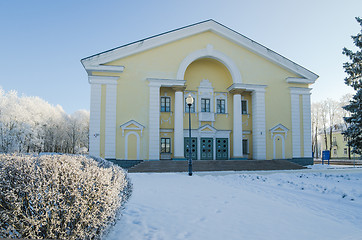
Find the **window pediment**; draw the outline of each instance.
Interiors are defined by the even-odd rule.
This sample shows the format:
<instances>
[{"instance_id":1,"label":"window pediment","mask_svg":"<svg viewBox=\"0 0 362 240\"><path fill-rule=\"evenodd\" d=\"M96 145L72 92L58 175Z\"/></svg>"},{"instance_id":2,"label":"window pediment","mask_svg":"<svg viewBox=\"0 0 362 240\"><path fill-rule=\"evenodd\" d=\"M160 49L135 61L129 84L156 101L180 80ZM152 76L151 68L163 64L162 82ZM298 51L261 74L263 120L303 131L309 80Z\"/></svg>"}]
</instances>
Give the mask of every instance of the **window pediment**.
<instances>
[{"instance_id":1,"label":"window pediment","mask_svg":"<svg viewBox=\"0 0 362 240\"><path fill-rule=\"evenodd\" d=\"M127 122L121 125L120 126L121 130L122 128L122 136L124 136L124 131L127 130L137 130L135 131L139 130L141 133L141 137L142 135L143 130L145 127L143 125L134 120L131 120Z\"/></svg>"}]
</instances>

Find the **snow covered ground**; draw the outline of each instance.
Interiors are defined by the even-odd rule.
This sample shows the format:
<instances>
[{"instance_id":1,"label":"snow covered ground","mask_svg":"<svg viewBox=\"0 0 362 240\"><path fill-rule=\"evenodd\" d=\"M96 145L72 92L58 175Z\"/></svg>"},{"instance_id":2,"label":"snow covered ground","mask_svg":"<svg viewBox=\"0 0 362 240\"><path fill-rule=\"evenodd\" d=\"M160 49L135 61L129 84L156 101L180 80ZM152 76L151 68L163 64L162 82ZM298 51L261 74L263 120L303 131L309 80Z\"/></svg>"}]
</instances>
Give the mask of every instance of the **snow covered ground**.
<instances>
[{"instance_id":1,"label":"snow covered ground","mask_svg":"<svg viewBox=\"0 0 362 240\"><path fill-rule=\"evenodd\" d=\"M106 238L110 240L117 239L195 239L199 240L204 239L246 239L250 240L259 239L351 239L355 240L362 239L362 168L354 168L343 166L333 167L326 165L313 165L311 169L291 171L226 172L196 173L191 178L185 173L135 173L129 174L134 185L134 192L124 211L124 214Z\"/></svg>"}]
</instances>

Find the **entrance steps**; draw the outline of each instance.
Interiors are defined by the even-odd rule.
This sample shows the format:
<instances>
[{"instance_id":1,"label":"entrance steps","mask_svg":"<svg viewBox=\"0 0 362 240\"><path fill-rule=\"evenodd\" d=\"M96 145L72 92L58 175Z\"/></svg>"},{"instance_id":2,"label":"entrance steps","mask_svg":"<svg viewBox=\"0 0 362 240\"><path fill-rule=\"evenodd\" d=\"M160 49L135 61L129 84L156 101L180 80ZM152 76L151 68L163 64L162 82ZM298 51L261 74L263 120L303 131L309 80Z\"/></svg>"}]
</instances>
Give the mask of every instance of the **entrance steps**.
<instances>
[{"instance_id":1,"label":"entrance steps","mask_svg":"<svg viewBox=\"0 0 362 240\"><path fill-rule=\"evenodd\" d=\"M285 160L208 160L193 160L192 165L194 171L244 171L267 170L283 170L304 169L305 167L289 161ZM188 172L188 160L183 161L161 160L159 161L144 161L135 166L128 169L128 173L145 172Z\"/></svg>"}]
</instances>

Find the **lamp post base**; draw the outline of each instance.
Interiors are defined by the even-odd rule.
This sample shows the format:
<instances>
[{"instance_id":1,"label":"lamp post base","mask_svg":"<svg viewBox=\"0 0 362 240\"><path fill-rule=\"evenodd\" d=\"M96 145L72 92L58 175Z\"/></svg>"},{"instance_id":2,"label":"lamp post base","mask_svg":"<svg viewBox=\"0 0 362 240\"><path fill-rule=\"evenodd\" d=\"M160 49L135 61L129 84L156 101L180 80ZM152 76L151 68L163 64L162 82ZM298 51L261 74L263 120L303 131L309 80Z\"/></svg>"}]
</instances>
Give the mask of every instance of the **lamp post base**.
<instances>
[{"instance_id":1,"label":"lamp post base","mask_svg":"<svg viewBox=\"0 0 362 240\"><path fill-rule=\"evenodd\" d=\"M188 164L189 170L189 176L192 176L192 162L193 161L189 160L189 166Z\"/></svg>"}]
</instances>

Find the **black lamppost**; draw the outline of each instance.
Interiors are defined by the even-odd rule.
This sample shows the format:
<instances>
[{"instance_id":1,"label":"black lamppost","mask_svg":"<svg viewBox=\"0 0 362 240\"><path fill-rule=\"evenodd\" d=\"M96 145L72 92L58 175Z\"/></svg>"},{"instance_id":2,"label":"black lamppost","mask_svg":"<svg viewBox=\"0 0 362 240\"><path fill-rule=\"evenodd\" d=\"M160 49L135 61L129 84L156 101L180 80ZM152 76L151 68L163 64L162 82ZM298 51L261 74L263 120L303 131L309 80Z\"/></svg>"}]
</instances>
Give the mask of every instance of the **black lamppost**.
<instances>
[{"instance_id":1,"label":"black lamppost","mask_svg":"<svg viewBox=\"0 0 362 240\"><path fill-rule=\"evenodd\" d=\"M186 98L186 102L189 107L189 158L188 162L189 172L189 176L192 176L192 163L191 146L191 106L193 103L193 97L189 94L190 95Z\"/></svg>"}]
</instances>

